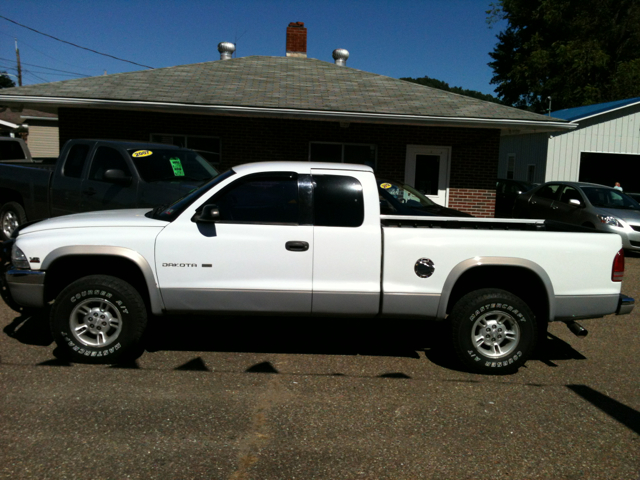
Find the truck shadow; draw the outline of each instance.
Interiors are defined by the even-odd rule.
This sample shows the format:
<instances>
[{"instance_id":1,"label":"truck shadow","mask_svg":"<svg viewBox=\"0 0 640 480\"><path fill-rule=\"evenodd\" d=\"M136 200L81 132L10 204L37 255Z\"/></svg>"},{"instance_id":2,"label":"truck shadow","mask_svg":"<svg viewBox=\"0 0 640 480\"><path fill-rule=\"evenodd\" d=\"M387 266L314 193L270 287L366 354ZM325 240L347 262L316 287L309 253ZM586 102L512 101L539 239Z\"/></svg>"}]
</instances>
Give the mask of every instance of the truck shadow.
<instances>
[{"instance_id":1,"label":"truck shadow","mask_svg":"<svg viewBox=\"0 0 640 480\"><path fill-rule=\"evenodd\" d=\"M419 359L422 350L428 360L441 367L458 371L466 371L465 367L458 361L453 350L451 328L446 322L427 322L420 320L407 320L335 318L231 316L219 317L206 317L181 316L177 317L159 317L150 319L145 345L147 351L195 351L261 353L379 356ZM586 358L566 342L548 333L546 338L540 342L531 359L538 360L551 367L556 367L555 360L581 360Z\"/></svg>"},{"instance_id":2,"label":"truck shadow","mask_svg":"<svg viewBox=\"0 0 640 480\"><path fill-rule=\"evenodd\" d=\"M40 346L50 346L53 342L53 338L50 331L48 315L44 314L24 314L12 319L14 320L3 328L3 332L8 336L24 344Z\"/></svg>"},{"instance_id":3,"label":"truck shadow","mask_svg":"<svg viewBox=\"0 0 640 480\"><path fill-rule=\"evenodd\" d=\"M386 356L420 358L417 351L422 349L415 333L417 325L406 324L402 327L369 319L360 319L292 317L222 316L212 317L175 316L150 318L145 343L146 350L151 352L164 350L179 351L236 352L298 354L356 355Z\"/></svg>"},{"instance_id":4,"label":"truck shadow","mask_svg":"<svg viewBox=\"0 0 640 480\"><path fill-rule=\"evenodd\" d=\"M208 317L199 316L150 317L143 347L149 352L166 351L223 352L336 355L394 357L420 359L420 352L424 352L427 359L438 366L457 371L466 371L456 358L451 342L452 334L447 323L412 320L288 317L226 316ZM49 346L53 341L49 327L48 314L30 315L26 314L14 318L3 330L7 336L26 345ZM556 367L555 360L581 360L586 358L566 342L548 333L546 339L540 342L532 358L552 367Z\"/></svg>"}]
</instances>

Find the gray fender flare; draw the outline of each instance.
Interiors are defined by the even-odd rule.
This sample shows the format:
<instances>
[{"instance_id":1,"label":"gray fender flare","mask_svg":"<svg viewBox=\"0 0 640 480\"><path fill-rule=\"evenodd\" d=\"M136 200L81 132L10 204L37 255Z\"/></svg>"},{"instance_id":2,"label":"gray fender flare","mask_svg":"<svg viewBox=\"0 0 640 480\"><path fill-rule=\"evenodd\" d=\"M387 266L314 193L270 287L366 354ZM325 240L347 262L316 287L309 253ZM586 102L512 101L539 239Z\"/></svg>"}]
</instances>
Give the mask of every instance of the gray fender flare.
<instances>
[{"instance_id":1,"label":"gray fender flare","mask_svg":"<svg viewBox=\"0 0 640 480\"><path fill-rule=\"evenodd\" d=\"M457 281L465 272L472 268L487 266L518 267L528 269L538 276L542 282L547 293L549 308L549 321L553 321L555 317L555 296L553 286L549 277L545 270L538 264L529 260L519 258L503 257L475 257L461 262L454 267L449 274L444 284L442 293L438 308L437 319L444 319L446 316L446 311L450 296Z\"/></svg>"},{"instance_id":2,"label":"gray fender flare","mask_svg":"<svg viewBox=\"0 0 640 480\"><path fill-rule=\"evenodd\" d=\"M131 261L139 267L144 277L148 290L151 308L152 312L157 315L162 314L164 306L152 268L141 254L133 250L122 247L110 246L96 246L89 245L85 246L67 246L58 248L54 250L47 255L42 263L42 270L47 270L53 262L65 256L92 255L112 256L125 258Z\"/></svg>"}]
</instances>

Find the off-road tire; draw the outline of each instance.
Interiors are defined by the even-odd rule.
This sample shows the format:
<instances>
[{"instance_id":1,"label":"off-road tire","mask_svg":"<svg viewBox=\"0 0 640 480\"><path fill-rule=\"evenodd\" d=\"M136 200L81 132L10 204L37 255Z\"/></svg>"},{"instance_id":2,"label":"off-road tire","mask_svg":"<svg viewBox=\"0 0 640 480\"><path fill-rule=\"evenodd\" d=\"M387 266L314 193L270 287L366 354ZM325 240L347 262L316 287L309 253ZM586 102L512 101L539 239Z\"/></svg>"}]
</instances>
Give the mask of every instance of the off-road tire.
<instances>
[{"instance_id":1,"label":"off-road tire","mask_svg":"<svg viewBox=\"0 0 640 480\"><path fill-rule=\"evenodd\" d=\"M461 362L472 371L487 374L507 374L516 372L530 357L535 347L539 331L535 317L527 305L518 297L506 291L498 289L482 289L468 293L457 302L451 312L454 347L457 355Z\"/></svg>"},{"instance_id":2,"label":"off-road tire","mask_svg":"<svg viewBox=\"0 0 640 480\"><path fill-rule=\"evenodd\" d=\"M63 356L70 361L81 363L102 363L111 364L131 360L140 354L139 346L147 323L147 310L139 293L128 283L118 278L104 275L92 275L80 279L72 283L59 294L51 308L50 323L53 336Z\"/></svg>"}]
</instances>

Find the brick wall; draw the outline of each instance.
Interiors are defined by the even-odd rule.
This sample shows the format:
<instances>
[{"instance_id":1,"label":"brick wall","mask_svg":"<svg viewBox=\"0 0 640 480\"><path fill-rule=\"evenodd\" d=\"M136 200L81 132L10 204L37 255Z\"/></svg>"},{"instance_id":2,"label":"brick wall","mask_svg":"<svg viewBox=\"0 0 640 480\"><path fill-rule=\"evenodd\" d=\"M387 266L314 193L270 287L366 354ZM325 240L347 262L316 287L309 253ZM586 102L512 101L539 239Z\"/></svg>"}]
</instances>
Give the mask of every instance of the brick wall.
<instances>
[{"instance_id":1,"label":"brick wall","mask_svg":"<svg viewBox=\"0 0 640 480\"><path fill-rule=\"evenodd\" d=\"M212 115L195 115L132 111L63 108L59 110L60 144L71 138L95 138L149 141L151 133L164 134L215 136L221 139L221 168L225 169L234 165L251 162L281 160L308 161L310 141L375 144L377 148L377 170L378 175L403 180L407 145L451 146L451 165L449 206L480 216L492 216L495 202L495 182L497 175L500 131L496 129L482 129L351 123L346 129L335 121L316 121Z\"/></svg>"},{"instance_id":2,"label":"brick wall","mask_svg":"<svg viewBox=\"0 0 640 480\"><path fill-rule=\"evenodd\" d=\"M495 190L481 189L452 188L449 192L449 207L469 213L477 217L494 217L495 209L495 200L496 194Z\"/></svg>"}]
</instances>

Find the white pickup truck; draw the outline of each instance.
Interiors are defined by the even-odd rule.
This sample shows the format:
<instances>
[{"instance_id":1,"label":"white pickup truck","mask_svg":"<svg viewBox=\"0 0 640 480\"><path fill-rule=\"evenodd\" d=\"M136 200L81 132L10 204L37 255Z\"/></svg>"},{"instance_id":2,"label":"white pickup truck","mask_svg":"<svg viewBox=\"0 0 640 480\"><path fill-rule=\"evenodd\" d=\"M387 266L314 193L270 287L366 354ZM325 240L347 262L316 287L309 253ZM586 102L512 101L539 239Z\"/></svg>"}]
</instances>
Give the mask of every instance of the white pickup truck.
<instances>
[{"instance_id":1,"label":"white pickup truck","mask_svg":"<svg viewBox=\"0 0 640 480\"><path fill-rule=\"evenodd\" d=\"M619 235L565 230L560 226L534 220L508 220L380 215L380 190L389 184L378 185L371 168L360 165L298 162L252 163L235 167L169 206L147 209L94 212L59 217L20 227L4 248L11 248L11 262L4 279L3 298L13 308L49 308L53 335L58 345L74 361L117 363L137 351L150 314L192 313L210 315L224 313L358 317L400 317L451 322L455 352L469 369L485 373L514 372L529 358L539 336L545 332L548 321L565 321L579 334L581 328L573 320L629 313L635 301L621 294L624 258Z\"/></svg>"}]
</instances>

